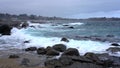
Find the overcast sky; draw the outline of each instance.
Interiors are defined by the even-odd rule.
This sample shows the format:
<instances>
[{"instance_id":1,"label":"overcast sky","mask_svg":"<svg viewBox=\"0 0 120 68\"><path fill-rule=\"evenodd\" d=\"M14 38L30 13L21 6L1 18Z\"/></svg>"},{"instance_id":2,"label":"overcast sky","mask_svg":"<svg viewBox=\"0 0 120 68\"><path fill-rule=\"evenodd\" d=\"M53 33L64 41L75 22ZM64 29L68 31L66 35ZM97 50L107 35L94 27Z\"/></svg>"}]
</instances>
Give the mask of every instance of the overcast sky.
<instances>
[{"instance_id":1,"label":"overcast sky","mask_svg":"<svg viewBox=\"0 0 120 68\"><path fill-rule=\"evenodd\" d=\"M80 18L97 17L104 17L102 16L109 17L120 17L120 0L0 0L0 13L4 13L19 14L27 13L28 14L33 14L47 16L52 16L69 17Z\"/></svg>"}]
</instances>

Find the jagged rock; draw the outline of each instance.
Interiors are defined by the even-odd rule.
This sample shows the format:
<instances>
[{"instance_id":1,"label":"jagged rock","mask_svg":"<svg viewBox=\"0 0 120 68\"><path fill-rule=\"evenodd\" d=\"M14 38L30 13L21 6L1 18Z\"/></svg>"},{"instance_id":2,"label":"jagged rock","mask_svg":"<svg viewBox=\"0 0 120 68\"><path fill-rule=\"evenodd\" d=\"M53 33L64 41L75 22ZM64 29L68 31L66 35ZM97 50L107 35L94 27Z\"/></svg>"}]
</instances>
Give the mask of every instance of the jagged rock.
<instances>
[{"instance_id":1,"label":"jagged rock","mask_svg":"<svg viewBox=\"0 0 120 68\"><path fill-rule=\"evenodd\" d=\"M66 55L73 56L79 56L79 51L75 48L70 48L65 51L64 52L62 55Z\"/></svg>"},{"instance_id":2,"label":"jagged rock","mask_svg":"<svg viewBox=\"0 0 120 68\"><path fill-rule=\"evenodd\" d=\"M14 54L15 55L10 55L9 58L14 58L12 59L17 58L21 58L19 56Z\"/></svg>"},{"instance_id":3,"label":"jagged rock","mask_svg":"<svg viewBox=\"0 0 120 68\"><path fill-rule=\"evenodd\" d=\"M68 39L63 37L61 40L61 41L68 42L70 41Z\"/></svg>"},{"instance_id":4,"label":"jagged rock","mask_svg":"<svg viewBox=\"0 0 120 68\"><path fill-rule=\"evenodd\" d=\"M5 35L10 35L11 33L11 29L13 28L8 25L4 24L5 25L1 25L0 28L0 34Z\"/></svg>"},{"instance_id":5,"label":"jagged rock","mask_svg":"<svg viewBox=\"0 0 120 68\"><path fill-rule=\"evenodd\" d=\"M30 43L30 41L28 40L26 41L23 42L25 43Z\"/></svg>"},{"instance_id":6,"label":"jagged rock","mask_svg":"<svg viewBox=\"0 0 120 68\"><path fill-rule=\"evenodd\" d=\"M46 49L44 48L38 48L37 50L37 54L46 54Z\"/></svg>"},{"instance_id":7,"label":"jagged rock","mask_svg":"<svg viewBox=\"0 0 120 68\"><path fill-rule=\"evenodd\" d=\"M35 47L28 47L30 48L26 48L25 51L36 51L38 49Z\"/></svg>"},{"instance_id":8,"label":"jagged rock","mask_svg":"<svg viewBox=\"0 0 120 68\"><path fill-rule=\"evenodd\" d=\"M118 47L111 47L106 50L107 51L112 52L112 53L116 52L120 52L120 48Z\"/></svg>"},{"instance_id":9,"label":"jagged rock","mask_svg":"<svg viewBox=\"0 0 120 68\"><path fill-rule=\"evenodd\" d=\"M53 46L53 50L54 49L61 52L65 51L67 47L63 44L57 44Z\"/></svg>"},{"instance_id":10,"label":"jagged rock","mask_svg":"<svg viewBox=\"0 0 120 68\"><path fill-rule=\"evenodd\" d=\"M46 55L55 56L59 55L59 52L52 48L51 48L46 51Z\"/></svg>"}]
</instances>

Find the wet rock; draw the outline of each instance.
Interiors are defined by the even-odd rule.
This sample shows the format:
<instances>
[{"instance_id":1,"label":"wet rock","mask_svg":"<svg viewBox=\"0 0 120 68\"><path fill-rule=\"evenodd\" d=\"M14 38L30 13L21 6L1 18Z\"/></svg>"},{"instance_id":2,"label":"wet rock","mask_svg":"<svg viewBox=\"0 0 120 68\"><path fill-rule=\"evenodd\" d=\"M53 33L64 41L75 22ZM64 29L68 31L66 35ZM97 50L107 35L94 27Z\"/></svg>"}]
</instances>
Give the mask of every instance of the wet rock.
<instances>
[{"instance_id":1,"label":"wet rock","mask_svg":"<svg viewBox=\"0 0 120 68\"><path fill-rule=\"evenodd\" d=\"M62 25L65 26L70 26L68 25Z\"/></svg>"},{"instance_id":2,"label":"wet rock","mask_svg":"<svg viewBox=\"0 0 120 68\"><path fill-rule=\"evenodd\" d=\"M24 28L28 27L30 25L26 22L25 22L23 23L22 23L21 27Z\"/></svg>"},{"instance_id":3,"label":"wet rock","mask_svg":"<svg viewBox=\"0 0 120 68\"><path fill-rule=\"evenodd\" d=\"M15 55L10 55L9 58L14 58L12 59L17 58L21 58L19 56L14 54Z\"/></svg>"},{"instance_id":4,"label":"wet rock","mask_svg":"<svg viewBox=\"0 0 120 68\"><path fill-rule=\"evenodd\" d=\"M120 46L120 45L116 43L112 43L111 46Z\"/></svg>"},{"instance_id":5,"label":"wet rock","mask_svg":"<svg viewBox=\"0 0 120 68\"><path fill-rule=\"evenodd\" d=\"M28 47L30 48L26 48L25 51L36 51L38 49L35 47Z\"/></svg>"},{"instance_id":6,"label":"wet rock","mask_svg":"<svg viewBox=\"0 0 120 68\"><path fill-rule=\"evenodd\" d=\"M97 56L96 54L89 52L84 55L84 56L89 59L98 64L102 64L102 60L101 62L100 60Z\"/></svg>"},{"instance_id":7,"label":"wet rock","mask_svg":"<svg viewBox=\"0 0 120 68\"><path fill-rule=\"evenodd\" d=\"M55 56L59 55L59 52L52 48L51 48L46 51L46 55Z\"/></svg>"},{"instance_id":8,"label":"wet rock","mask_svg":"<svg viewBox=\"0 0 120 68\"><path fill-rule=\"evenodd\" d=\"M37 54L46 54L46 49L44 48L38 48L37 50Z\"/></svg>"},{"instance_id":9,"label":"wet rock","mask_svg":"<svg viewBox=\"0 0 120 68\"><path fill-rule=\"evenodd\" d=\"M63 37L61 40L61 41L68 42L70 41L68 39Z\"/></svg>"},{"instance_id":10,"label":"wet rock","mask_svg":"<svg viewBox=\"0 0 120 68\"><path fill-rule=\"evenodd\" d=\"M63 44L57 44L53 46L53 50L54 49L58 51L63 52L65 51L67 47Z\"/></svg>"},{"instance_id":11,"label":"wet rock","mask_svg":"<svg viewBox=\"0 0 120 68\"><path fill-rule=\"evenodd\" d=\"M112 53L116 52L120 52L120 48L118 47L111 47L106 50L107 51L112 52Z\"/></svg>"},{"instance_id":12,"label":"wet rock","mask_svg":"<svg viewBox=\"0 0 120 68\"><path fill-rule=\"evenodd\" d=\"M65 51L64 52L62 55L75 56L79 56L79 51L75 48L70 48Z\"/></svg>"},{"instance_id":13,"label":"wet rock","mask_svg":"<svg viewBox=\"0 0 120 68\"><path fill-rule=\"evenodd\" d=\"M11 33L11 29L13 28L8 25L4 24L5 25L1 25L0 28L0 34L5 35L10 35Z\"/></svg>"}]
</instances>

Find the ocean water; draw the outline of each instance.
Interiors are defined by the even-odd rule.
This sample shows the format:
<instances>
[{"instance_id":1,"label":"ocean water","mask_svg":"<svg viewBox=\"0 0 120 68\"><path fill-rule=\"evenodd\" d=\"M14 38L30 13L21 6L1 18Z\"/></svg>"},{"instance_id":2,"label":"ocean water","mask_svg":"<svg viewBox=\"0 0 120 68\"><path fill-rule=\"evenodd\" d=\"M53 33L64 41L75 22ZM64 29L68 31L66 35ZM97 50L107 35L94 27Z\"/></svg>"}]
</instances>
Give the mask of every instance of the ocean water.
<instances>
[{"instance_id":1,"label":"ocean water","mask_svg":"<svg viewBox=\"0 0 120 68\"><path fill-rule=\"evenodd\" d=\"M10 36L4 36L0 37L0 49L9 49L16 48L21 49L33 46L39 47L37 48L42 47L53 46L53 45L61 43L66 45L68 49L69 48L77 48L79 51L81 55L83 55L87 52L104 53L106 53L106 49L112 46L109 45L113 42L107 42L93 41L89 39L90 40L76 40L75 37L78 36L98 36L105 37L107 35L113 35L118 38L120 37L120 22L78 22L74 23L50 23L44 24L30 23L30 26L33 26L25 29L21 29L13 28L11 32L12 32L12 35ZM64 37L68 38L70 42L64 42L60 41L62 37ZM22 43L27 40L31 41L29 42L31 43ZM74 27L74 29L68 28L70 27ZM120 55L119 52L118 55Z\"/></svg>"}]
</instances>

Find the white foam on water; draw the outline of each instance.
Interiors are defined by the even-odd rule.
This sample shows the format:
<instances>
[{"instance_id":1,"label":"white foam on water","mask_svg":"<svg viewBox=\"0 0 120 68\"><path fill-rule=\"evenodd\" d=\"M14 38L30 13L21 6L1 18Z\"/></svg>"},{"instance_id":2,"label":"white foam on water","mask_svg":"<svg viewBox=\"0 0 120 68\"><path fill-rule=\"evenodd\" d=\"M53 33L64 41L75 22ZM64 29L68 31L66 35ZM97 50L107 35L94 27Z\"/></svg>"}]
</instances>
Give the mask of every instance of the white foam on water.
<instances>
[{"instance_id":1,"label":"white foam on water","mask_svg":"<svg viewBox=\"0 0 120 68\"><path fill-rule=\"evenodd\" d=\"M83 25L85 23L77 22L75 23L69 23L69 25Z\"/></svg>"},{"instance_id":2,"label":"white foam on water","mask_svg":"<svg viewBox=\"0 0 120 68\"><path fill-rule=\"evenodd\" d=\"M105 50L111 46L108 46L112 43L104 42L99 42L87 40L77 40L69 39L70 42L66 43L68 42L63 42L59 41L61 40L61 38L55 37L47 38L49 37L41 37L35 36L37 37L33 36L29 35L31 34L25 34L25 30L27 29L20 29L20 30L16 28L13 28L12 31L12 35L8 36L4 36L0 37L0 41L3 41L3 43L0 43L0 49L9 48L7 49L12 48L17 48L19 49L26 48L34 46L39 48L40 47L44 47L46 48L48 46L52 46L56 44L64 44L68 47L66 48L77 48L79 51L81 55L83 55L87 52L101 53L105 52ZM30 43L22 43L27 40L30 40Z\"/></svg>"}]
</instances>

